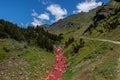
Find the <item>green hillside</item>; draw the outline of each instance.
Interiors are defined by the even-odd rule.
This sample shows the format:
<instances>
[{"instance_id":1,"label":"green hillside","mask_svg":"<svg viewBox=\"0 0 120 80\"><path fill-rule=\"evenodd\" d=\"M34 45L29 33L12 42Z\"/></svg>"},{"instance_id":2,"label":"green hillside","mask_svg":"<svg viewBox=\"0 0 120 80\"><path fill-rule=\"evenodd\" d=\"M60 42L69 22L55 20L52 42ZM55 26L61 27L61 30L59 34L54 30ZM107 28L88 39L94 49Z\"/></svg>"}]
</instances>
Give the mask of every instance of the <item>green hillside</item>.
<instances>
[{"instance_id":1,"label":"green hillside","mask_svg":"<svg viewBox=\"0 0 120 80\"><path fill-rule=\"evenodd\" d=\"M91 40L84 39L84 43L85 41L84 47L78 49L80 50L76 53L73 52L74 47L73 44L80 44L77 42L79 42L78 40L74 41L71 45L68 45L70 46L66 48L64 53L68 58L68 66L67 70L62 79L63 80L115 80L117 76L117 71L118 59L120 55L119 51L120 49L120 45L118 45L107 42L98 41L94 40L90 41Z\"/></svg>"},{"instance_id":2,"label":"green hillside","mask_svg":"<svg viewBox=\"0 0 120 80\"><path fill-rule=\"evenodd\" d=\"M44 50L37 47L32 46L28 46L24 43L21 43L12 39L0 39L0 80L36 80L40 79L40 80L46 77L47 73L52 69L52 65L54 64L54 54L53 54L49 52L49 53L45 51Z\"/></svg>"},{"instance_id":3,"label":"green hillside","mask_svg":"<svg viewBox=\"0 0 120 80\"><path fill-rule=\"evenodd\" d=\"M97 9L94 9L92 10L87 13L83 12L81 13L71 15L66 18L60 20L56 22L49 26L48 30L53 33L55 32L57 34L63 33L64 34L70 33L76 31L78 29L83 29L85 27L89 26L91 22L91 21L95 14Z\"/></svg>"},{"instance_id":4,"label":"green hillside","mask_svg":"<svg viewBox=\"0 0 120 80\"><path fill-rule=\"evenodd\" d=\"M119 35L120 20L120 2L117 2L113 0L111 1L107 4L101 7L97 12L93 20L94 22L94 23L90 25L90 26L86 31L84 35L86 35L90 37L98 37L98 36L102 38L102 37L104 38L106 36L111 36L109 35L114 36L119 36L112 33L118 33ZM101 16L105 18L103 18L101 20ZM113 40L117 40L119 39L115 39Z\"/></svg>"},{"instance_id":5,"label":"green hillside","mask_svg":"<svg viewBox=\"0 0 120 80\"><path fill-rule=\"evenodd\" d=\"M119 80L120 70L119 66L120 64L119 62L120 58L120 8L120 1L118 0L111 0L110 2L90 11L91 12L85 13L80 13L71 15L66 18L54 23L51 25L46 25L38 26L35 28L31 26L28 26L28 28L21 28L18 26L7 21L1 20L0 21L0 80L43 80L52 69L53 67L54 61L53 46L56 45L60 45L64 46L64 54L67 58L67 69L63 76L61 80Z\"/></svg>"},{"instance_id":6,"label":"green hillside","mask_svg":"<svg viewBox=\"0 0 120 80\"><path fill-rule=\"evenodd\" d=\"M102 7L97 8L96 13L91 21L90 25L87 26L87 28L85 28L86 26L79 28L78 29L64 34L63 36L65 37L63 41L63 43L65 43L72 37L74 37L75 40L64 49L64 53L68 58L68 66L67 70L62 79L63 80L119 80L118 78L119 70L118 65L118 60L120 55L119 51L120 49L120 45L117 45L112 43L100 41L97 41L96 38L101 39L111 40L120 41L120 2L118 2L114 0L111 1L105 5L101 6ZM79 39L80 41L80 37L83 38L84 43L85 43L83 47L82 48L78 47L78 49L77 53L73 50L80 44ZM86 39L88 38L94 38L92 39ZM83 22L84 24L84 21ZM81 34L82 33L84 34Z\"/></svg>"}]
</instances>

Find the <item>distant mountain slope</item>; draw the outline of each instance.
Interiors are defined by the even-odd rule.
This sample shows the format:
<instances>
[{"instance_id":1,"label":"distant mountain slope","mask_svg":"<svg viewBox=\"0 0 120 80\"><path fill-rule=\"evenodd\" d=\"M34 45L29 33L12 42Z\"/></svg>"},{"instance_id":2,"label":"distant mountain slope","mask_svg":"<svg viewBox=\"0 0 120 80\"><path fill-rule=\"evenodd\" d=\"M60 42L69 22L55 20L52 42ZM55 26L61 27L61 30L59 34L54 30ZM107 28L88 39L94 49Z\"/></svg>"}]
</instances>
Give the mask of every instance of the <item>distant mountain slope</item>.
<instances>
[{"instance_id":1,"label":"distant mountain slope","mask_svg":"<svg viewBox=\"0 0 120 80\"><path fill-rule=\"evenodd\" d=\"M102 20L104 22L106 22L107 19L108 22L112 21L111 17L112 19L112 16L114 21L114 18L117 18L116 21L119 17L120 8L120 4L119 0L111 0L110 2L99 7L90 11L91 12L85 13L80 13L71 15L64 19L62 19L56 22L51 25L50 26L48 30L51 32L55 33L55 31L58 35L58 33L62 33L64 34L69 33L74 34L74 32L77 32L78 33L77 31L79 31L79 33L78 36L80 36L87 32L88 33L89 31L92 32L89 30L93 28L93 26L95 27L100 25L97 24L101 24ZM114 22L116 23L120 22L118 21L119 22ZM109 19L110 21L108 21ZM99 31L101 31L100 29Z\"/></svg>"},{"instance_id":2,"label":"distant mountain slope","mask_svg":"<svg viewBox=\"0 0 120 80\"><path fill-rule=\"evenodd\" d=\"M93 19L93 22L86 31L85 34L86 35L88 35L92 37L96 37L104 35L105 37L105 34L109 34L110 33L116 29L119 28L120 24L120 2L114 1L116 0L111 0L110 2L100 8L97 12Z\"/></svg>"},{"instance_id":3,"label":"distant mountain slope","mask_svg":"<svg viewBox=\"0 0 120 80\"><path fill-rule=\"evenodd\" d=\"M96 12L96 9L92 10L91 11L87 13L81 12L83 13L74 14L70 16L66 17L68 18L62 19L56 22L51 25L50 24L49 31L53 31L51 32L55 31L66 30L70 29L71 30L76 30L78 28L82 28L80 27L86 26L90 23Z\"/></svg>"}]
</instances>

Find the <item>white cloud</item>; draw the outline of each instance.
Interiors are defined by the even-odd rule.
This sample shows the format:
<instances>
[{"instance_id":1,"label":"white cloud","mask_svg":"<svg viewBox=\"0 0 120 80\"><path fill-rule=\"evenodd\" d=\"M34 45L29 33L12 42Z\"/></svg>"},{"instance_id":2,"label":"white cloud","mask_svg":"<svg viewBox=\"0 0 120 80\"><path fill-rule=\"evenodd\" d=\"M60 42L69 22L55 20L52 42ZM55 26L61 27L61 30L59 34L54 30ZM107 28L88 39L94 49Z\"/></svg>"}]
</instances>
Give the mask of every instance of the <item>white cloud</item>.
<instances>
[{"instance_id":1,"label":"white cloud","mask_svg":"<svg viewBox=\"0 0 120 80\"><path fill-rule=\"evenodd\" d=\"M31 24L36 27L38 25L39 26L43 24L43 22L41 20L34 18L33 22Z\"/></svg>"},{"instance_id":2,"label":"white cloud","mask_svg":"<svg viewBox=\"0 0 120 80\"><path fill-rule=\"evenodd\" d=\"M32 10L32 16L38 16L38 13L34 10Z\"/></svg>"},{"instance_id":3,"label":"white cloud","mask_svg":"<svg viewBox=\"0 0 120 80\"><path fill-rule=\"evenodd\" d=\"M63 8L60 8L62 7L56 4L52 4L45 9L50 12L55 18L54 21L52 18L51 22L54 22L60 20L58 19L62 19L66 16L64 15L67 15L67 10ZM43 25L45 21L50 20L49 14L46 12L45 12L41 14L37 13L34 9L32 12L33 20L34 21L30 23L34 26L41 25Z\"/></svg>"},{"instance_id":4,"label":"white cloud","mask_svg":"<svg viewBox=\"0 0 120 80\"><path fill-rule=\"evenodd\" d=\"M44 5L51 3L50 0L38 0L38 2L42 3Z\"/></svg>"},{"instance_id":5,"label":"white cloud","mask_svg":"<svg viewBox=\"0 0 120 80\"><path fill-rule=\"evenodd\" d=\"M55 15L55 21L58 21L59 19L63 19L66 14L67 14L67 10L63 8L64 9L60 8L62 7L57 4L51 4L51 5L47 7L47 9L54 17Z\"/></svg>"},{"instance_id":6,"label":"white cloud","mask_svg":"<svg viewBox=\"0 0 120 80\"><path fill-rule=\"evenodd\" d=\"M45 14L40 14L38 17L39 19L44 20L49 20L49 14L47 13L43 13Z\"/></svg>"},{"instance_id":7,"label":"white cloud","mask_svg":"<svg viewBox=\"0 0 120 80\"><path fill-rule=\"evenodd\" d=\"M33 18L33 22L30 23L34 26L36 26L39 25L37 26L43 25L43 24L45 20L49 20L49 14L48 13L38 14L34 9L32 13Z\"/></svg>"},{"instance_id":8,"label":"white cloud","mask_svg":"<svg viewBox=\"0 0 120 80\"><path fill-rule=\"evenodd\" d=\"M76 6L77 10L75 11L73 11L73 13L84 12L90 12L88 11L102 5L102 2L96 2L96 0L85 0L85 2L80 3Z\"/></svg>"}]
</instances>

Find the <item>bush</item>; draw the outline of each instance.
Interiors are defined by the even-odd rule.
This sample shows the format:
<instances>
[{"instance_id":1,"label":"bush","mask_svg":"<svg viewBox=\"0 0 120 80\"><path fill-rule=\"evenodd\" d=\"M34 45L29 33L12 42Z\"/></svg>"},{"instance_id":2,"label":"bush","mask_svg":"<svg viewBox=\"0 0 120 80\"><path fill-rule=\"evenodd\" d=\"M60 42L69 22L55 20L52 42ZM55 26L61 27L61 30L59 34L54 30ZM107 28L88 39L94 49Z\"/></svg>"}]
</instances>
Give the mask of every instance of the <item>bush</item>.
<instances>
[{"instance_id":1,"label":"bush","mask_svg":"<svg viewBox=\"0 0 120 80\"><path fill-rule=\"evenodd\" d=\"M3 49L5 52L9 52L11 50L7 49L9 48L3 47Z\"/></svg>"},{"instance_id":2,"label":"bush","mask_svg":"<svg viewBox=\"0 0 120 80\"><path fill-rule=\"evenodd\" d=\"M79 43L77 44L73 44L73 51L71 52L76 53L78 52L80 48L84 47L85 41L84 43L83 39L80 39Z\"/></svg>"},{"instance_id":3,"label":"bush","mask_svg":"<svg viewBox=\"0 0 120 80\"><path fill-rule=\"evenodd\" d=\"M65 47L68 47L73 41L74 43L74 38L72 37L73 38L69 38L68 41L65 42Z\"/></svg>"}]
</instances>

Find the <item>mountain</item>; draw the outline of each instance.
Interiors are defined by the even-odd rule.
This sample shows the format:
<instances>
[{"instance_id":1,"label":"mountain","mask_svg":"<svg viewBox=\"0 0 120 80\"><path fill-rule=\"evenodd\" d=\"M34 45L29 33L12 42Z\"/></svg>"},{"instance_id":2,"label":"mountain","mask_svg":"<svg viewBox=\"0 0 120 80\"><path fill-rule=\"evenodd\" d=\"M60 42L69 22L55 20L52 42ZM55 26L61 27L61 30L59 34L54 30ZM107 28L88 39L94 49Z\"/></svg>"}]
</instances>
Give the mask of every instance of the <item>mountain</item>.
<instances>
[{"instance_id":1,"label":"mountain","mask_svg":"<svg viewBox=\"0 0 120 80\"><path fill-rule=\"evenodd\" d=\"M109 1L111 2L101 7L97 12L93 19L93 22L90 26L86 31L88 33L90 33L90 35L98 36L99 34L102 35L103 33L107 33L108 31L108 33L117 28L118 26L119 28L120 22L120 3L113 0L111 1Z\"/></svg>"},{"instance_id":2,"label":"mountain","mask_svg":"<svg viewBox=\"0 0 120 80\"><path fill-rule=\"evenodd\" d=\"M70 31L63 34L64 38L63 42L61 42L66 44L64 45L67 45L64 50L64 55L66 55L68 59L67 64L68 62L68 66L67 70L62 78L62 80L118 80L120 79L119 76L120 75L119 70L120 72L119 66L120 52L119 54L120 46L119 44L115 44L114 43L115 40L115 43L120 43L120 3L118 0L111 0L110 2L100 7L95 10L96 11L92 18L91 18L90 22L91 23L86 26L83 26L73 31ZM70 40L72 36L74 39L68 46L68 43ZM84 21L82 21L83 23L84 25ZM78 15L77 13L76 15ZM81 40L82 38L82 42ZM113 41L111 41L112 39ZM74 21L74 18L73 19ZM81 45L83 46L80 46Z\"/></svg>"},{"instance_id":3,"label":"mountain","mask_svg":"<svg viewBox=\"0 0 120 80\"><path fill-rule=\"evenodd\" d=\"M48 29L50 25L46 24L39 26L41 27L45 30L49 30Z\"/></svg>"},{"instance_id":4,"label":"mountain","mask_svg":"<svg viewBox=\"0 0 120 80\"><path fill-rule=\"evenodd\" d=\"M94 26L92 25L96 26L97 24L98 23L103 20L110 18L110 16L111 16L115 15L119 13L119 1L115 0L111 0L109 3L105 4L104 4L101 6L88 12L89 13L81 12L83 13L74 14L70 16L66 17L68 18L62 19L56 22L51 25L50 26L48 30L49 30L49 31L54 33L55 31L58 35L58 33L64 33L62 34L66 33L65 34L70 32L74 32L78 30L80 30L79 36L80 35L81 35L85 32L91 28L91 26ZM119 18L119 15L118 16Z\"/></svg>"},{"instance_id":5,"label":"mountain","mask_svg":"<svg viewBox=\"0 0 120 80\"><path fill-rule=\"evenodd\" d=\"M92 10L90 12L86 13L83 12L81 13L71 15L64 19L62 19L56 22L51 25L50 24L49 31L51 32L55 32L58 31L56 32L62 31L62 30L66 32L66 30L72 31L82 27L85 26L89 25L91 22L91 20L94 16L96 12L96 9Z\"/></svg>"},{"instance_id":6,"label":"mountain","mask_svg":"<svg viewBox=\"0 0 120 80\"><path fill-rule=\"evenodd\" d=\"M21 28L16 25L9 22L8 21L0 20L0 79L3 80L41 80L45 78L53 69L55 60L54 62L53 46L56 45L61 45L64 47L63 50L64 54L63 54L67 59L67 68L65 72L61 78L61 80L120 80L120 26L120 1L118 0L111 0L110 2L90 11L90 12L86 13L82 12L83 13L74 14L64 19L62 19L56 22L51 25L47 25L47 24L41 26L37 26L36 28L30 26L27 28Z\"/></svg>"}]
</instances>

